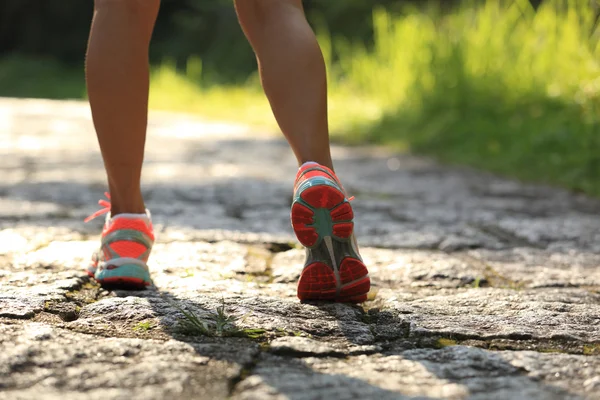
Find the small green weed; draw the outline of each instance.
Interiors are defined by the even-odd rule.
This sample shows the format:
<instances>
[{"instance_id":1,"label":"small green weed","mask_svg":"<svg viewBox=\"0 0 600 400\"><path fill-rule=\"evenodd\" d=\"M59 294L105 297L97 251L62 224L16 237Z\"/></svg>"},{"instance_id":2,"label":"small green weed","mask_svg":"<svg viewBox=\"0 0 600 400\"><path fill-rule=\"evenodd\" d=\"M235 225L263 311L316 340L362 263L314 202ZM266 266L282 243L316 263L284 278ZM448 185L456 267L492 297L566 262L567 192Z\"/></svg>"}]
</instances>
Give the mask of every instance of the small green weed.
<instances>
[{"instance_id":1,"label":"small green weed","mask_svg":"<svg viewBox=\"0 0 600 400\"><path fill-rule=\"evenodd\" d=\"M583 350L583 354L586 355L600 355L600 343L598 343L594 344L584 345Z\"/></svg>"},{"instance_id":2,"label":"small green weed","mask_svg":"<svg viewBox=\"0 0 600 400\"><path fill-rule=\"evenodd\" d=\"M236 323L244 320L247 316L239 317L227 314L225 310L225 301L223 300L222 305L218 307L215 312L209 314L203 318L192 312L173 302L173 306L179 310L185 318L181 319L180 332L189 335L198 335L210 337L244 337L254 339L260 338L266 331L260 328L239 328Z\"/></svg>"},{"instance_id":3,"label":"small green weed","mask_svg":"<svg viewBox=\"0 0 600 400\"><path fill-rule=\"evenodd\" d=\"M155 327L155 325L153 321L144 321L140 322L133 327L133 330L139 332L145 332L150 330Z\"/></svg>"},{"instance_id":4,"label":"small green weed","mask_svg":"<svg viewBox=\"0 0 600 400\"><path fill-rule=\"evenodd\" d=\"M180 276L182 278L186 278L193 277L194 275L194 270L190 268L186 268L182 273Z\"/></svg>"}]
</instances>

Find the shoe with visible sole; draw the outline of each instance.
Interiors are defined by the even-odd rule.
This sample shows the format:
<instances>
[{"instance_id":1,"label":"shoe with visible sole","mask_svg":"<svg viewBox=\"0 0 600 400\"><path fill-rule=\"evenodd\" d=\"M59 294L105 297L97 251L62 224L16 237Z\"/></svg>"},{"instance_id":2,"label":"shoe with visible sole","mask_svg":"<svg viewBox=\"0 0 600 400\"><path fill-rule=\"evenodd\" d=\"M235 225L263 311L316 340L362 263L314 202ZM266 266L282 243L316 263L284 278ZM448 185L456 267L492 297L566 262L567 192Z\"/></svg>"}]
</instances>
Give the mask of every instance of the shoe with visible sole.
<instances>
[{"instance_id":1,"label":"shoe with visible sole","mask_svg":"<svg viewBox=\"0 0 600 400\"><path fill-rule=\"evenodd\" d=\"M341 302L358 303L366 301L370 286L369 272L363 263L354 234L353 210L341 184L333 171L316 163L306 163L300 169L297 174L291 211L292 226L298 239L306 249L306 261L298 285L298 296L300 300L321 300Z\"/></svg>"},{"instance_id":2,"label":"shoe with visible sole","mask_svg":"<svg viewBox=\"0 0 600 400\"><path fill-rule=\"evenodd\" d=\"M149 211L144 214L119 214L110 218L110 202L101 199L98 203L105 208L93 214L84 221L87 222L103 214L108 213L102 233L100 250L93 254L91 263L87 270L88 275L105 287L129 289L141 289L151 285L152 283L147 263L154 241L153 228ZM106 197L110 198L110 194L106 193Z\"/></svg>"}]
</instances>

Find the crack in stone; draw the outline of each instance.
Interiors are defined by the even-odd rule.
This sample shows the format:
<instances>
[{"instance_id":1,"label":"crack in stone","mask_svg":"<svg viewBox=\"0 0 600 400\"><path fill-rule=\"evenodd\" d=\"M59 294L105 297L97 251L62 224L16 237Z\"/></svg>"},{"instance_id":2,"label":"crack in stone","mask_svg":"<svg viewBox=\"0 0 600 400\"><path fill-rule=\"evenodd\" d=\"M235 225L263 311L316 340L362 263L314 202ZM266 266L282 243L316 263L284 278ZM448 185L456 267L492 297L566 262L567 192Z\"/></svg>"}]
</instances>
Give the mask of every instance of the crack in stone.
<instances>
[{"instance_id":1,"label":"crack in stone","mask_svg":"<svg viewBox=\"0 0 600 400\"><path fill-rule=\"evenodd\" d=\"M297 247L293 244L288 242L271 242L269 243L265 243L266 248L272 253L275 253L273 254L284 252L295 249Z\"/></svg>"},{"instance_id":2,"label":"crack in stone","mask_svg":"<svg viewBox=\"0 0 600 400\"><path fill-rule=\"evenodd\" d=\"M239 373L234 377L230 379L228 383L228 396L231 397L235 391L236 387L243 381L252 374L259 362L260 358L264 352L264 350L261 346L258 351L253 354L249 362L242 364Z\"/></svg>"},{"instance_id":3,"label":"crack in stone","mask_svg":"<svg viewBox=\"0 0 600 400\"><path fill-rule=\"evenodd\" d=\"M104 297L105 291L99 285L94 283L87 277L82 277L79 281L77 285L63 295L64 300L58 301L49 300L44 303L44 307L36 315L41 312L45 312L56 315L64 322L71 322L77 320L81 309L84 305L93 303Z\"/></svg>"},{"instance_id":4,"label":"crack in stone","mask_svg":"<svg viewBox=\"0 0 600 400\"><path fill-rule=\"evenodd\" d=\"M542 353L559 353L579 355L600 355L600 342L587 342L579 340L574 340L570 337L555 336L551 339L544 339L536 338L529 334L520 334L514 333L507 335L501 335L486 337L476 335L454 334L447 335L435 333L430 333L413 330L411 322L402 324L402 321L396 321L394 316L390 313L373 307L360 316L360 321L368 325L373 333L374 339L373 344L381 346L385 351L394 347L394 343L402 342L412 348L434 348L439 349L454 345L461 345L481 348L492 351L503 351L507 350L520 351L534 351ZM382 327L404 325L404 331L386 338ZM386 325L385 320L391 321Z\"/></svg>"},{"instance_id":5,"label":"crack in stone","mask_svg":"<svg viewBox=\"0 0 600 400\"><path fill-rule=\"evenodd\" d=\"M495 339L460 339L455 336L436 335L429 337L421 338L414 343L415 348L431 348L440 349L452 346L466 346L480 348L491 351L534 351L540 353L555 353L579 355L600 355L600 342L594 343L588 343L580 341L533 339L526 340L499 338ZM388 347L393 347L393 342Z\"/></svg>"}]
</instances>

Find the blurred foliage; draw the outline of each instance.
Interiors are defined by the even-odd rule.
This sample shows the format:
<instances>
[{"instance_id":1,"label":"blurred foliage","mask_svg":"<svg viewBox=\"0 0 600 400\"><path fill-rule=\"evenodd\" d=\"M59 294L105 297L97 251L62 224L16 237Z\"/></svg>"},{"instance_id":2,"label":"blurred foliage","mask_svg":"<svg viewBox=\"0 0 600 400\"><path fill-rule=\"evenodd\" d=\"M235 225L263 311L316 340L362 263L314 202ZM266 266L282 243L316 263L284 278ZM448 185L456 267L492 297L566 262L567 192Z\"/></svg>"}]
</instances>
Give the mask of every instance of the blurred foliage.
<instances>
[{"instance_id":1,"label":"blurred foliage","mask_svg":"<svg viewBox=\"0 0 600 400\"><path fill-rule=\"evenodd\" d=\"M174 61L178 67L183 67L189 57L200 57L204 62L204 72L211 75L213 81L241 81L254 71L254 56L238 25L232 0L163 0L154 34L151 56L153 63L159 63L166 59ZM3 0L0 4L0 55L17 53L23 56L52 57L64 64L81 65L83 61L90 23L93 12L93 0ZM351 41L372 42L372 11L378 7L384 7L391 12L399 12L408 4L421 4L426 2L415 0L345 0L341 1L321 0L305 0L304 5L310 21L314 25L324 25L326 20L329 30ZM437 3L452 4L453 0L438 0Z\"/></svg>"},{"instance_id":2,"label":"blurred foliage","mask_svg":"<svg viewBox=\"0 0 600 400\"><path fill-rule=\"evenodd\" d=\"M382 114L375 119L349 129L344 134L345 140L368 141L409 148L416 152L430 154L446 162L466 164L525 179L557 184L600 196L600 29L597 2L548 0L536 10L525 0L513 0L502 3L493 0L477 7L462 7L445 16L431 11L396 18L382 9L375 12L375 47L370 50L354 49L341 57L341 62L333 66L331 72L336 92L358 93L376 103Z\"/></svg>"},{"instance_id":3,"label":"blurred foliage","mask_svg":"<svg viewBox=\"0 0 600 400\"><path fill-rule=\"evenodd\" d=\"M413 2L385 0L305 0L306 10L316 30L328 67L330 95L329 114L334 138L355 143L372 142L431 155L446 162L475 166L522 179L555 184L600 196L600 33L598 0L547 0L533 4L527 0L514 0ZM254 58L239 29L230 0L164 0L153 48L151 107L199 113L215 117L275 126L256 75ZM61 0L74 6L55 14L57 20L18 17L21 7L12 8L13 18L4 13L14 1L31 5L35 0L6 0L0 4L0 47L5 51L18 49L21 54L53 56L77 66L81 61L91 13L74 0ZM32 63L21 56L0 61L0 95L59 97L84 95L81 67L73 73L50 58ZM24 34L6 40L6 31ZM70 22L77 7L79 21ZM57 23L64 26L54 32L50 26ZM22 27L12 22L20 19Z\"/></svg>"}]
</instances>

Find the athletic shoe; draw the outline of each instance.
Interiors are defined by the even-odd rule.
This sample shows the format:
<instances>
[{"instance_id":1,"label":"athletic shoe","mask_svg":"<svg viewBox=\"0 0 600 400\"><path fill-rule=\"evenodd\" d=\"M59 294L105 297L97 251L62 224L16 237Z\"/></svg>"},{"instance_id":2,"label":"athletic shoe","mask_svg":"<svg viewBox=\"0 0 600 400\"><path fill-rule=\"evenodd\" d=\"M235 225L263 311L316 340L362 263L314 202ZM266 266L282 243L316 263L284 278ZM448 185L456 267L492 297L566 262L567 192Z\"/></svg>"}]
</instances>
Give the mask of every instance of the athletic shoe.
<instances>
[{"instance_id":1,"label":"athletic shoe","mask_svg":"<svg viewBox=\"0 0 600 400\"><path fill-rule=\"evenodd\" d=\"M359 253L357 243L353 233L353 210L340 182L333 171L317 163L306 163L299 170L296 178L291 215L292 226L298 239L306 249L306 261L298 285L298 297L302 300L322 300L357 303L364 302L370 289L370 277Z\"/></svg>"},{"instance_id":2,"label":"athletic shoe","mask_svg":"<svg viewBox=\"0 0 600 400\"><path fill-rule=\"evenodd\" d=\"M99 251L93 254L92 261L87 270L88 275L95 278L102 286L116 286L126 288L143 288L152 284L147 263L154 240L153 228L149 211L144 214L119 214L111 218L110 214L111 206L109 201L100 199L99 203L103 208L84 220L87 222L103 214L107 214L106 221L102 232L101 245ZM105 194L110 200L110 194Z\"/></svg>"}]
</instances>

